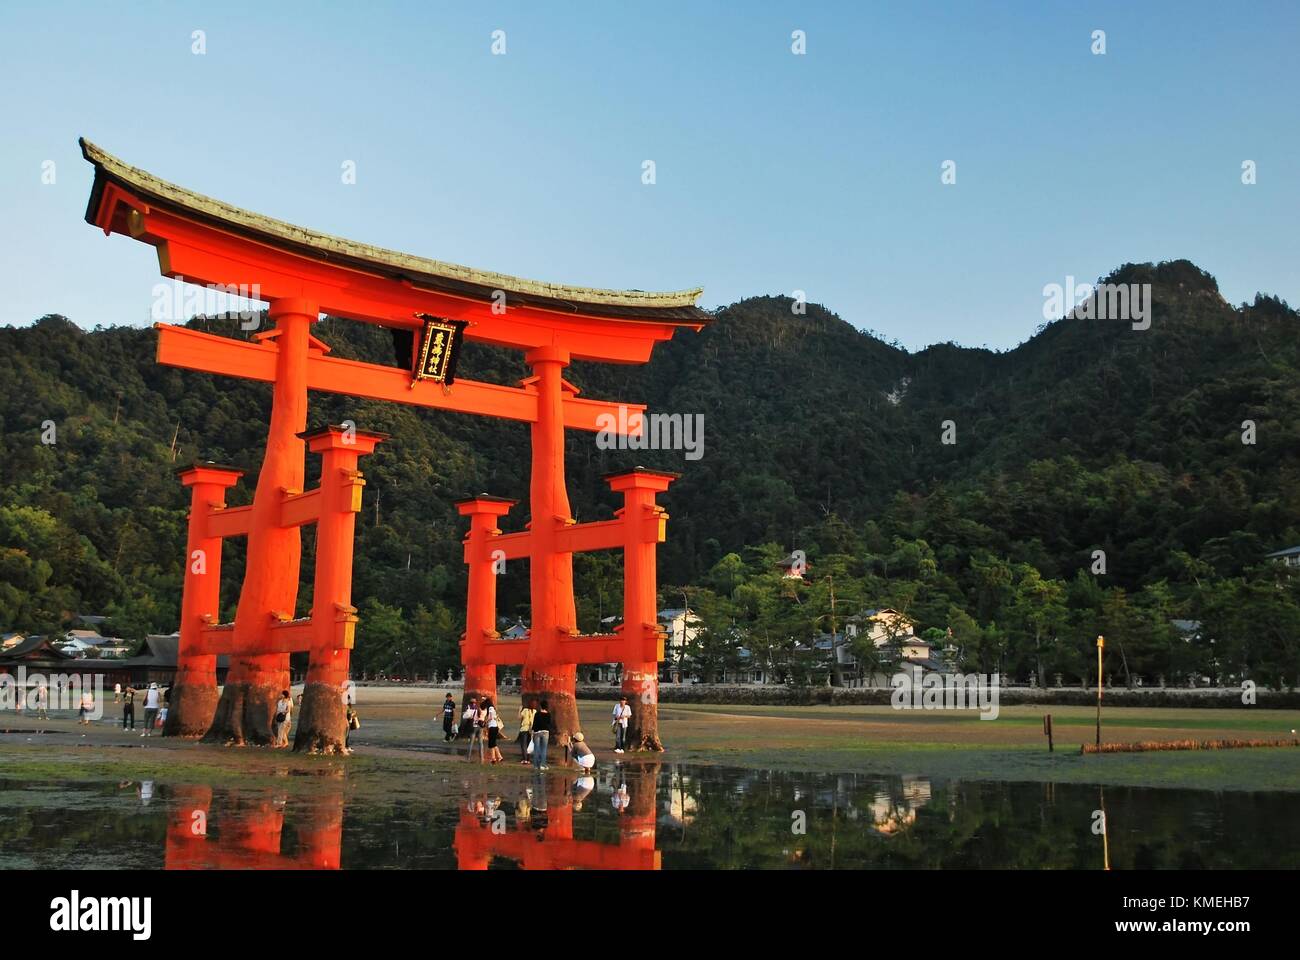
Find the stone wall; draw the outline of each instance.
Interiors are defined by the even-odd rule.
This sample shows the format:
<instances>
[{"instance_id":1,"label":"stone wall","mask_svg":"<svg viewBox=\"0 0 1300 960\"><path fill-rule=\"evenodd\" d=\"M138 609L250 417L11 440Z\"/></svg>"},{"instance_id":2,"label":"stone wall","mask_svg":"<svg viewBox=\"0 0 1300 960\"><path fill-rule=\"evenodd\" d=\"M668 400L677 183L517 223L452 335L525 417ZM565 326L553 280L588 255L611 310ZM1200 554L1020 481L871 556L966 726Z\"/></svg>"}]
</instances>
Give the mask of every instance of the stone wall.
<instances>
[{"instance_id":1,"label":"stone wall","mask_svg":"<svg viewBox=\"0 0 1300 960\"><path fill-rule=\"evenodd\" d=\"M694 684L660 684L660 703L682 703L751 705L889 705L892 690L886 688L834 688L825 686ZM1114 687L1104 689L1103 706L1211 708L1239 708L1243 707L1240 688L1136 688ZM1095 689L1017 687L1002 687L999 693L999 704L1003 706L1022 704L1093 706L1097 702ZM1300 709L1300 691L1271 691L1260 688L1256 692L1256 706L1275 709ZM580 684L577 689L578 699L616 701L619 689L606 685Z\"/></svg>"}]
</instances>

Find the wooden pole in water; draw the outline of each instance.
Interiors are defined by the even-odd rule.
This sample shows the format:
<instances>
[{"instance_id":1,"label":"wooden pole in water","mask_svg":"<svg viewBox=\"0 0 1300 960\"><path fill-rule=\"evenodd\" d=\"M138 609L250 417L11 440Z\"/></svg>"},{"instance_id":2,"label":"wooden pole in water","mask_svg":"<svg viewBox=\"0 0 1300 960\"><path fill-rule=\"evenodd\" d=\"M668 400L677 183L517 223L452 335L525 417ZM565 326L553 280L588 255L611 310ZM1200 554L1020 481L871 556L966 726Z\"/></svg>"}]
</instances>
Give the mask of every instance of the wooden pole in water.
<instances>
[{"instance_id":1,"label":"wooden pole in water","mask_svg":"<svg viewBox=\"0 0 1300 960\"><path fill-rule=\"evenodd\" d=\"M1049 743L1049 752L1054 752L1054 746L1052 722L1052 718L1051 714L1045 714L1043 720L1044 732L1048 739Z\"/></svg>"},{"instance_id":2,"label":"wooden pole in water","mask_svg":"<svg viewBox=\"0 0 1300 960\"><path fill-rule=\"evenodd\" d=\"M1104 637L1099 635L1096 642L1097 652L1097 667L1098 671L1097 692L1096 737L1096 746L1101 747L1101 711L1103 692L1103 676L1102 672L1103 666Z\"/></svg>"}]
</instances>

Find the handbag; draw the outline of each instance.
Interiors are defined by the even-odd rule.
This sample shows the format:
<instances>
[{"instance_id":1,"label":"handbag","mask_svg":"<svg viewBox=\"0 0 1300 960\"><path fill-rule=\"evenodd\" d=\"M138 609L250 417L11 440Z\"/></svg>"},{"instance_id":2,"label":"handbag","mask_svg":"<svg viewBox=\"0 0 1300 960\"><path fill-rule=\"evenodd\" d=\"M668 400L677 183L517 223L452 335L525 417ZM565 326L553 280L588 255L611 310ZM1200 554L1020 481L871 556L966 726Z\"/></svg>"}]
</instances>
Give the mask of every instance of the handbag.
<instances>
[{"instance_id":1,"label":"handbag","mask_svg":"<svg viewBox=\"0 0 1300 960\"><path fill-rule=\"evenodd\" d=\"M352 730L356 730L360 728L359 716L354 712L349 715L348 720L348 727Z\"/></svg>"},{"instance_id":2,"label":"handbag","mask_svg":"<svg viewBox=\"0 0 1300 960\"><path fill-rule=\"evenodd\" d=\"M287 716L282 712L277 712L274 717L274 721L276 724L280 724L284 722Z\"/></svg>"}]
</instances>

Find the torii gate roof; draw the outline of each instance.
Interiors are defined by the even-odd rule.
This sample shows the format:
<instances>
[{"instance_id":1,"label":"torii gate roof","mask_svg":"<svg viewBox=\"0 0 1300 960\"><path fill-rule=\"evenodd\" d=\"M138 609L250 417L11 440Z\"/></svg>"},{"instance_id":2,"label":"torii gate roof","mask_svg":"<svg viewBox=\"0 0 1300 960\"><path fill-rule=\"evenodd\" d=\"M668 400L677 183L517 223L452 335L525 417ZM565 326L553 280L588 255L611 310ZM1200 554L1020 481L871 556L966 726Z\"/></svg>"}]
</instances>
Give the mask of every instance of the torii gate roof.
<instances>
[{"instance_id":1,"label":"torii gate roof","mask_svg":"<svg viewBox=\"0 0 1300 960\"><path fill-rule=\"evenodd\" d=\"M419 293L446 298L452 306L465 305L460 311L444 309L440 314L478 319L503 291L511 309L522 313L518 320L535 322L553 314L556 319L618 321L614 327L645 324L656 328L632 336L666 340L674 327L701 328L713 318L695 304L703 288L669 292L597 289L531 280L429 259L343 239L251 212L197 193L132 166L84 139L79 140L84 156L95 167L95 179L85 219L107 231L125 234L157 245L163 273L201 282L225 284L259 282L259 276L212 275L204 276L197 266L212 266L212 239L237 239L334 270L356 271ZM355 286L332 279L321 283L349 291L336 305L321 297L322 310L384 323L408 321L410 313L357 310ZM494 336L486 328L470 338L508 344L515 339ZM281 265L271 277L285 275ZM606 359L598 349L592 358Z\"/></svg>"}]
</instances>

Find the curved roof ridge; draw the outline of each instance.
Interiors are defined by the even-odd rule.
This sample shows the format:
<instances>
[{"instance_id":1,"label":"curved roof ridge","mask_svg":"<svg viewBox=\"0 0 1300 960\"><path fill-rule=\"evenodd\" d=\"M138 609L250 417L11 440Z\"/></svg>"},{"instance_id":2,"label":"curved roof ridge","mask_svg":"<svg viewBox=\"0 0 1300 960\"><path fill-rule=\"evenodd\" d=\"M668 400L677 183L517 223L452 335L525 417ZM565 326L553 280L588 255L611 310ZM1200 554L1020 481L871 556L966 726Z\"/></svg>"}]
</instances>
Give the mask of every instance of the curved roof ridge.
<instances>
[{"instance_id":1,"label":"curved roof ridge","mask_svg":"<svg viewBox=\"0 0 1300 960\"><path fill-rule=\"evenodd\" d=\"M590 288L527 279L403 253L330 235L249 211L184 188L131 165L82 137L79 142L84 156L101 174L162 204L170 204L233 227L310 249L326 256L338 256L384 268L439 277L491 290L597 305L653 309L694 308L703 287L670 292ZM88 222L94 223L99 190L92 195L92 208L87 213Z\"/></svg>"}]
</instances>

